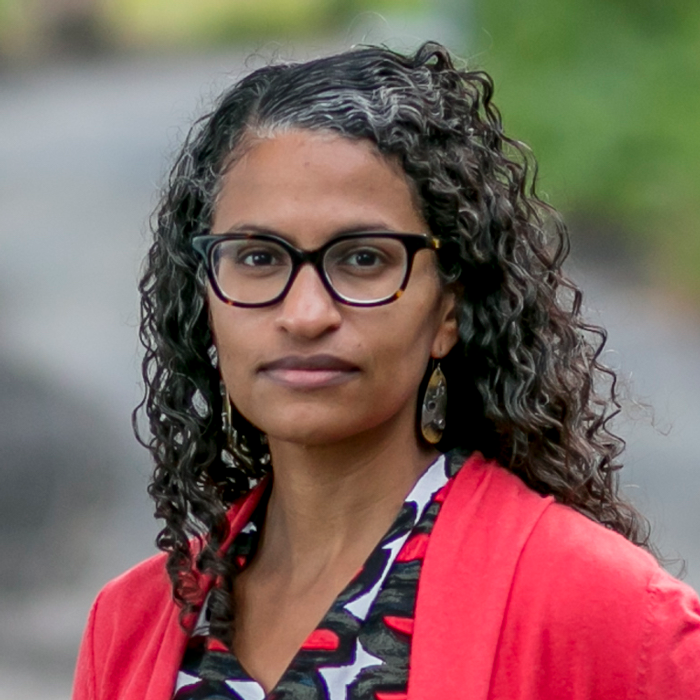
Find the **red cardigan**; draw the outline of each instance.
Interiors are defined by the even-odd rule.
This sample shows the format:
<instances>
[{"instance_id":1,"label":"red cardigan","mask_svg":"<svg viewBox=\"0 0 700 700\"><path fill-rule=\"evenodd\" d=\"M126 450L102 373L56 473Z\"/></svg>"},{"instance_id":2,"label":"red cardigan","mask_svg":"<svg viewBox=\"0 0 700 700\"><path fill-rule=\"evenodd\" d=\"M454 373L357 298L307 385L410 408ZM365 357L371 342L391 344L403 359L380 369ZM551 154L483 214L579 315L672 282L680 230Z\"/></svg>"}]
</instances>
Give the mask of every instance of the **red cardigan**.
<instances>
[{"instance_id":1,"label":"red cardigan","mask_svg":"<svg viewBox=\"0 0 700 700\"><path fill-rule=\"evenodd\" d=\"M666 574L647 553L577 513L529 490L518 478L475 453L457 475L432 532L419 584L407 700L688 700L700 698L700 602L693 590ZM90 614L79 654L73 700L170 700L187 639L178 624L178 609L173 602L162 554L139 565L108 584L97 597ZM260 494L253 491L231 514L232 536L246 523Z\"/></svg>"}]
</instances>

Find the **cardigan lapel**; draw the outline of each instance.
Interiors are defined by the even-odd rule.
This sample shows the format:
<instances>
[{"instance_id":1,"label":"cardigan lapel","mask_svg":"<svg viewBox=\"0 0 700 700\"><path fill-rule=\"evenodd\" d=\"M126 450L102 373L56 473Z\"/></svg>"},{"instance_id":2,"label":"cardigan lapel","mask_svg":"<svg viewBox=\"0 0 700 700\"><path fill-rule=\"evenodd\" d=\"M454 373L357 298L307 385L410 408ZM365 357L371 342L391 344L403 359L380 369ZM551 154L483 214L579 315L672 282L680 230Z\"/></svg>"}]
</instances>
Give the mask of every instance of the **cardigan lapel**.
<instances>
[{"instance_id":1,"label":"cardigan lapel","mask_svg":"<svg viewBox=\"0 0 700 700\"><path fill-rule=\"evenodd\" d=\"M428 546L418 588L408 687L408 700L487 700L501 629L506 613L510 590L520 554L537 522L553 499L542 497L528 489L519 478L476 453L470 457L457 475L437 518Z\"/></svg>"}]
</instances>

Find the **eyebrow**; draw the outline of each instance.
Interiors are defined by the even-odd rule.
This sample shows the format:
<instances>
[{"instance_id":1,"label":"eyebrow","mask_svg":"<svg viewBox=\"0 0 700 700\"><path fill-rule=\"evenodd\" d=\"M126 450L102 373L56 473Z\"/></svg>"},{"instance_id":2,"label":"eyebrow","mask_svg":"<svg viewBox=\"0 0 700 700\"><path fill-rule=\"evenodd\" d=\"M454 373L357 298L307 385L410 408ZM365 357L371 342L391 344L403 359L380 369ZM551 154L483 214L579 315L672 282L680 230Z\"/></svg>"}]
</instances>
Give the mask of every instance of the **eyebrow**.
<instances>
[{"instance_id":1,"label":"eyebrow","mask_svg":"<svg viewBox=\"0 0 700 700\"><path fill-rule=\"evenodd\" d=\"M380 232L393 233L398 231L388 226L384 223L357 223L359 224L348 225L334 230L332 235L327 239L329 240L342 235L354 233L373 232ZM276 236L285 239L291 243L290 237L284 233L276 229L268 227L244 223L232 227L223 233L250 233Z\"/></svg>"}]
</instances>

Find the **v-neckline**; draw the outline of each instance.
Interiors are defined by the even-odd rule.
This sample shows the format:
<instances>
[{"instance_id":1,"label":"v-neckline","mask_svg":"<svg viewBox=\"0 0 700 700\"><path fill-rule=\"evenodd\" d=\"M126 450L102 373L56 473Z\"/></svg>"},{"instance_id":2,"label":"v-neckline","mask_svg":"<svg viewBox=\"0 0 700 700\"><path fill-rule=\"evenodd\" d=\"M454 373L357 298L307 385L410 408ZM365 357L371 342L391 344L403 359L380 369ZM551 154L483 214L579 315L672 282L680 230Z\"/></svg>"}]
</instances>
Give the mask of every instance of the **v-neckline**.
<instances>
[{"instance_id":1,"label":"v-neckline","mask_svg":"<svg viewBox=\"0 0 700 700\"><path fill-rule=\"evenodd\" d=\"M303 657L308 652L321 652L343 642L352 646L352 659L363 653L363 663L371 665L373 660L379 665L385 662L369 654L359 646L359 636L403 546L411 536L436 494L452 477L447 455L440 455L418 478L403 503L394 521L380 541L373 549L356 575L335 598L317 625L294 654L287 666L267 694L262 684L249 673L235 654L215 642L212 646L209 636L208 653L225 654L229 671L236 671L227 677L226 684L244 700L263 700L274 697L281 687L296 674L309 673L312 667L322 676L324 670L330 674L334 666L323 667ZM249 558L254 555L264 516L267 499L265 494L246 524L232 542L229 551L231 556L240 557L243 549ZM337 627L339 619L354 627L340 640L332 628Z\"/></svg>"},{"instance_id":2,"label":"v-neckline","mask_svg":"<svg viewBox=\"0 0 700 700\"><path fill-rule=\"evenodd\" d=\"M352 639L356 638L362 625L367 619L400 550L421 518L436 491L446 482L447 477L432 489L423 487L431 483L430 475L445 475L446 455L440 455L423 471L406 497L396 517L383 537L372 550L357 573L335 598L319 622L296 651L285 669L270 690L266 694L262 684L250 674L233 651L229 651L231 659L244 675L240 680L246 684L248 690L252 689L252 683L258 686L261 694L256 696L254 700L263 700L274 695L276 690L296 667L304 665L300 657L311 646L323 644L324 633L330 632L328 623L334 614L346 609L358 622L358 630L352 633ZM249 522L254 522L259 537L270 490L264 495ZM232 554L237 556L238 537L232 544ZM407 507L408 503L416 503L414 513ZM257 541L248 553L253 556L257 547ZM387 552L387 556L382 555L383 550Z\"/></svg>"}]
</instances>

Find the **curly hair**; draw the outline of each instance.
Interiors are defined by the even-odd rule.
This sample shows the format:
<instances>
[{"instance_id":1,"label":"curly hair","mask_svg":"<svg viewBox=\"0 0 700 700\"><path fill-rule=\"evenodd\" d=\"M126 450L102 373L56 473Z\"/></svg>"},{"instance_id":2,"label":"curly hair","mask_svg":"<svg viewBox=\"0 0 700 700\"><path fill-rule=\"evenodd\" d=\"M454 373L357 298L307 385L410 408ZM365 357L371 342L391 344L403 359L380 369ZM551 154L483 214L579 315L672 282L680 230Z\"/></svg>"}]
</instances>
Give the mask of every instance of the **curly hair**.
<instances>
[{"instance_id":1,"label":"curly hair","mask_svg":"<svg viewBox=\"0 0 700 700\"><path fill-rule=\"evenodd\" d=\"M197 576L207 574L217 582L211 594L212 634L230 644L234 614L230 603L234 569L220 550L229 532L226 510L270 469L265 436L233 408L231 439L221 425L222 397L217 357L208 321L204 273L191 247L192 236L209 230L221 178L250 137L266 137L287 129L321 130L373 143L381 154L400 163L432 233L443 241L437 261L443 280L458 289L459 341L441 364L449 383L448 423L439 450L479 451L499 462L539 493L551 495L639 545L648 546L648 523L618 495L617 474L623 441L610 430L610 421L619 411L615 374L600 362L606 332L581 318L581 292L561 271L568 252L568 233L558 214L535 194L536 164L525 145L504 135L500 114L492 102L493 84L487 73L459 68L441 45L427 42L409 57L378 47L364 47L304 63L274 64L251 73L226 92L211 111L195 123L173 167L153 223L154 238L141 283L144 398L134 415L145 408L151 435L141 439L156 460L149 492L165 525L156 542L168 554L167 568L184 621L201 603ZM191 540L199 541L196 555Z\"/></svg>"}]
</instances>

